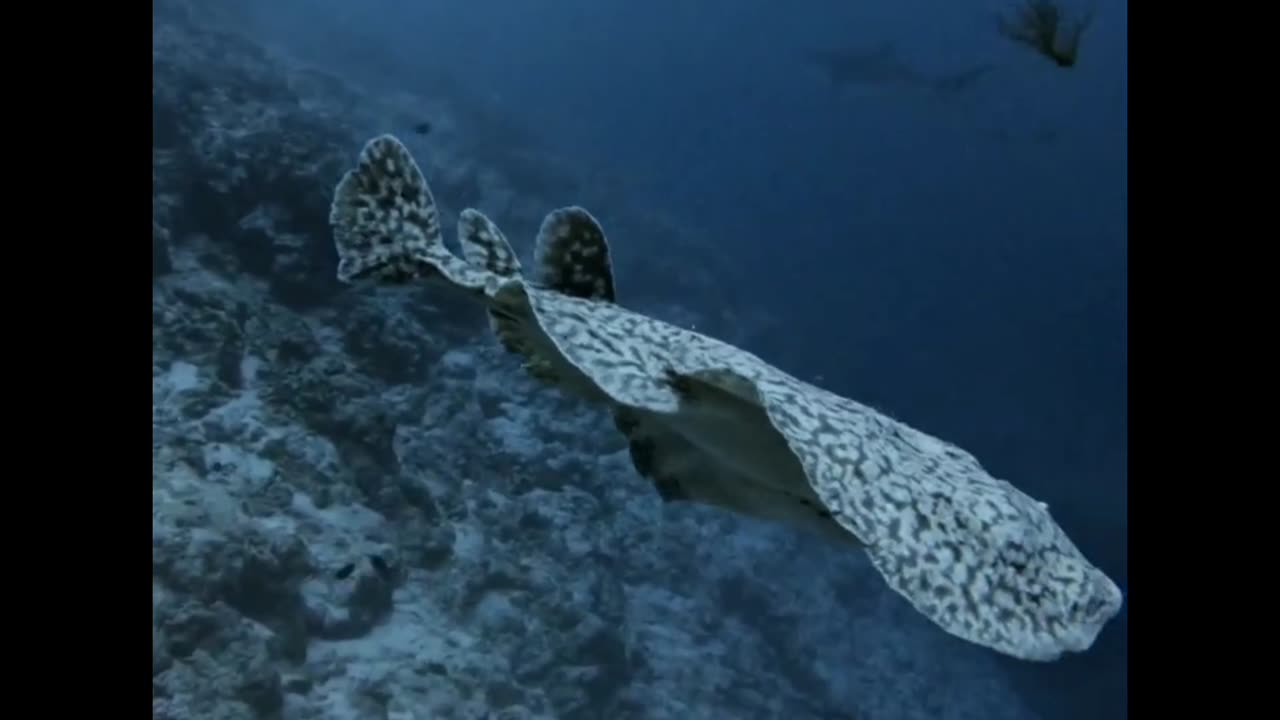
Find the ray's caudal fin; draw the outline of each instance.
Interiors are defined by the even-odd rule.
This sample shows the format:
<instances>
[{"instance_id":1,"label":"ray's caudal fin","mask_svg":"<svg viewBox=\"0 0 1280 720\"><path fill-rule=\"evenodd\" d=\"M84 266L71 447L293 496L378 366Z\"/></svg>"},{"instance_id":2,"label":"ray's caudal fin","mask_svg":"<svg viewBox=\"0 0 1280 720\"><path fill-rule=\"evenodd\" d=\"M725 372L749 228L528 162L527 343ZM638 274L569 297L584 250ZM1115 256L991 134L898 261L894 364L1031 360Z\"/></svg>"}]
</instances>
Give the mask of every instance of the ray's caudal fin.
<instances>
[{"instance_id":1,"label":"ray's caudal fin","mask_svg":"<svg viewBox=\"0 0 1280 720\"><path fill-rule=\"evenodd\" d=\"M369 140L362 149L355 167L345 173L335 188L329 219L339 260L337 279L347 283L370 281L380 284L400 284L438 276L457 286L472 290L484 289L493 276L484 270L472 268L446 248L441 234L437 208L421 170L405 146L393 136L384 134Z\"/></svg>"}]
</instances>

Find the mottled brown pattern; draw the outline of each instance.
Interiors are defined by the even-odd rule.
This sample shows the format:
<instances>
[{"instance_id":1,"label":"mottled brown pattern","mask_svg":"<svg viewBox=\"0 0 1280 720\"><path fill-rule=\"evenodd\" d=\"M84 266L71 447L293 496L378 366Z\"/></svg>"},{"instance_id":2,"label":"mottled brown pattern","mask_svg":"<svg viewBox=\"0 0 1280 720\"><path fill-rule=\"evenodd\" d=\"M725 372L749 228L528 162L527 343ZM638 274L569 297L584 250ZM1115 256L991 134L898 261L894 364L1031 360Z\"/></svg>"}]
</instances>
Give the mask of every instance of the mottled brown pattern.
<instances>
[{"instance_id":1,"label":"mottled brown pattern","mask_svg":"<svg viewBox=\"0 0 1280 720\"><path fill-rule=\"evenodd\" d=\"M1007 482L990 476L969 453L864 406L794 378L747 352L700 334L618 308L536 290L528 291L543 326L573 364L591 376L618 404L671 413L678 412L679 398L663 378L671 369L682 374L730 374L754 387L773 424L801 462L814 491L841 525L865 543L872 561L891 586L934 622L960 637L1024 659L1047 660L1089 647L1105 622L1117 612L1121 599L1116 585L1084 558L1043 506Z\"/></svg>"},{"instance_id":2,"label":"mottled brown pattern","mask_svg":"<svg viewBox=\"0 0 1280 720\"><path fill-rule=\"evenodd\" d=\"M771 488L748 483L690 447L661 420L679 417L687 401L673 378L691 378L745 401L744 412L762 412L794 457L821 508L810 508L860 541L888 584L947 632L1018 658L1050 661L1065 652L1086 650L1123 601L1117 586L1085 558L1040 503L985 470L971 454L861 404L799 380L738 347L595 298L593 279L570 274L566 293L549 284L528 284L516 274L504 276L454 257L443 245L425 182L404 147L385 135L366 146L359 165L339 183L332 219L341 258L340 277L386 279L427 265L450 283L482 296L536 368L559 367L562 386L613 407L620 429L632 439L637 468L671 494L704 495L704 501L804 524L793 503L769 505L767 492L787 492L785 482ZM487 263L505 251L493 247L502 234L489 231L472 236L490 247L472 252ZM672 475L659 466L679 459L687 465ZM473 228L491 227L481 216L470 219Z\"/></svg>"}]
</instances>

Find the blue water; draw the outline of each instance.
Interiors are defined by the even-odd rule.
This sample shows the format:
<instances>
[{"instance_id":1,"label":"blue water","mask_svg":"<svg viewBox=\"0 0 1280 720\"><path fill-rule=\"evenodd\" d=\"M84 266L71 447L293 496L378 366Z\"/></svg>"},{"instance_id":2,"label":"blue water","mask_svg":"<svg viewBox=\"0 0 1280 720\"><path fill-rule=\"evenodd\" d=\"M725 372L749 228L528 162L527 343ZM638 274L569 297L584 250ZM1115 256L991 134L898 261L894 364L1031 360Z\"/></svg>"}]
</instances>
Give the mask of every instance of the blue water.
<instances>
[{"instance_id":1,"label":"blue water","mask_svg":"<svg viewBox=\"0 0 1280 720\"><path fill-rule=\"evenodd\" d=\"M804 377L821 376L829 388L884 409L974 452L989 469L1047 502L1084 552L1127 589L1127 4L1100 0L1076 66L1065 70L996 34L993 14L1014 8L1009 0L894 0L767 2L763 0L468 0L336 2L325 0L285 0L256 14L263 32L276 32L315 57L340 57L356 76L363 56L388 85L412 86L416 67L452 77L581 169L624 186L632 205L649 205L712 234L738 275L723 280L740 303L766 309L781 322L752 341L752 348ZM1127 613L1120 614L1089 653L1049 666L1001 662L1042 717L1101 719L1127 717ZM947 95L922 88L875 84L835 87L801 58L806 47L884 48L920 72L942 74L988 63L992 68L972 89Z\"/></svg>"}]
</instances>

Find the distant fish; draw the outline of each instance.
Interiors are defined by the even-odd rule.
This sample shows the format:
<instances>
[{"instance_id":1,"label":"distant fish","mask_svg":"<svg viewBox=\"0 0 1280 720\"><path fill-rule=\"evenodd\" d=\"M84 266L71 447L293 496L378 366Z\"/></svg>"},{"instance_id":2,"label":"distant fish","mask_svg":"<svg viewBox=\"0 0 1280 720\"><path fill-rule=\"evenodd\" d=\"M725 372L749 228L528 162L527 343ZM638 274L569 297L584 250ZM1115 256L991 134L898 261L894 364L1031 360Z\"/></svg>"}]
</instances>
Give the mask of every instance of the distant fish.
<instances>
[{"instance_id":1,"label":"distant fish","mask_svg":"<svg viewBox=\"0 0 1280 720\"><path fill-rule=\"evenodd\" d=\"M927 89L944 92L969 90L993 68L987 65L976 66L954 73L937 76L925 73L907 64L898 57L892 44L887 43L873 50L859 49L810 49L801 52L801 59L821 70L831 84L838 88L855 85L888 86Z\"/></svg>"},{"instance_id":2,"label":"distant fish","mask_svg":"<svg viewBox=\"0 0 1280 720\"><path fill-rule=\"evenodd\" d=\"M336 571L335 578L340 580L349 577L354 572L355 566L352 562L344 565Z\"/></svg>"},{"instance_id":3,"label":"distant fish","mask_svg":"<svg viewBox=\"0 0 1280 720\"><path fill-rule=\"evenodd\" d=\"M433 130L433 125L428 121L423 121L413 125L412 129L416 134L426 136Z\"/></svg>"}]
</instances>

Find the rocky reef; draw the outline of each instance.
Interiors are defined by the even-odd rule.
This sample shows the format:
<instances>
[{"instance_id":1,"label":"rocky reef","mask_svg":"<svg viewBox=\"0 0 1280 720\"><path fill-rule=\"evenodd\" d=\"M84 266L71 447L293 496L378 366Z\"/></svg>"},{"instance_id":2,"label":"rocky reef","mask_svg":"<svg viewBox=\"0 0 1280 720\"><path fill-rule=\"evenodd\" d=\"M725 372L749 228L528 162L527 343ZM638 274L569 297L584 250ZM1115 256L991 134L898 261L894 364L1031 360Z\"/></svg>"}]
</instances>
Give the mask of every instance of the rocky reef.
<instances>
[{"instance_id":1,"label":"rocky reef","mask_svg":"<svg viewBox=\"0 0 1280 720\"><path fill-rule=\"evenodd\" d=\"M668 506L633 471L621 442L601 414L526 379L490 336L481 310L434 287L379 293L337 284L327 217L332 188L368 136L394 124L400 100L363 94L339 78L296 65L200 15L197 6L158 0L154 23L153 414L153 717L159 720L339 719L354 720L809 718L998 720L1035 717L1006 685L990 656L940 633L891 594L863 560L793 533L703 509ZM751 330L711 279L723 273L697 235L621 207L595 207L613 233L624 292L662 312L735 334ZM512 170L471 157L458 99L434 97L438 133L416 146L449 227L467 204L486 210L526 252L543 212L577 200L563 182L532 183L528 167ZM704 258L698 263L670 263L678 256Z\"/></svg>"}]
</instances>

